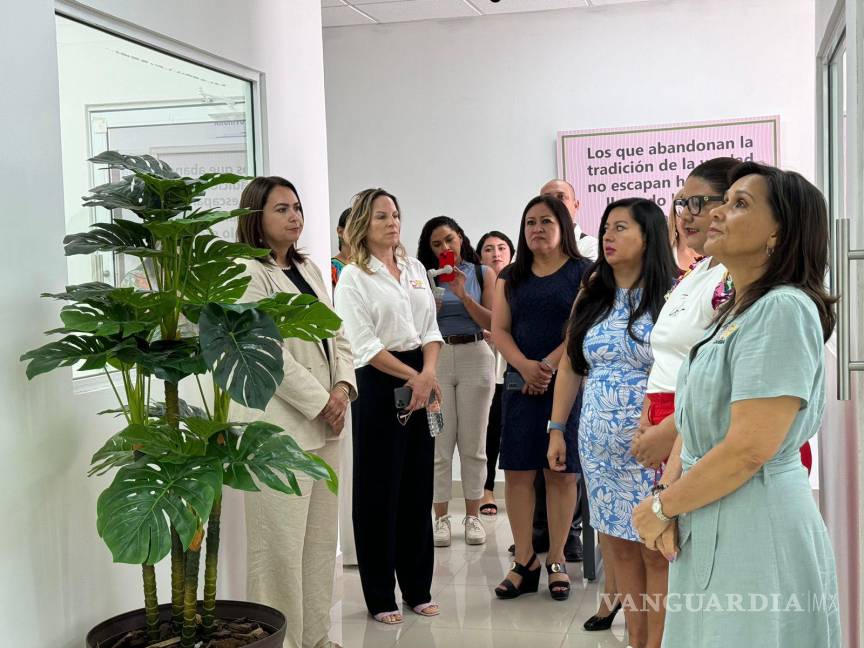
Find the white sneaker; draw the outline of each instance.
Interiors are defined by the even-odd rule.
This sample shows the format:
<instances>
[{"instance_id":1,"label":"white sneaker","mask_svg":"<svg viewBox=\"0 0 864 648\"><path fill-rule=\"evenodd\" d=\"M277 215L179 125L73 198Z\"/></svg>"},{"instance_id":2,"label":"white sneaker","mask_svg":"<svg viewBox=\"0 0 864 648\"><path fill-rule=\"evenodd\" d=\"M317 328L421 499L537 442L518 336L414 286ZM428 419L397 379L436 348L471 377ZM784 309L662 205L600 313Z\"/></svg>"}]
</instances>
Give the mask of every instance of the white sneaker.
<instances>
[{"instance_id":1,"label":"white sneaker","mask_svg":"<svg viewBox=\"0 0 864 648\"><path fill-rule=\"evenodd\" d=\"M484 526L478 517L468 515L463 520L463 525L465 528L465 543L471 545L478 545L486 543L486 534Z\"/></svg>"},{"instance_id":2,"label":"white sneaker","mask_svg":"<svg viewBox=\"0 0 864 648\"><path fill-rule=\"evenodd\" d=\"M445 515L436 519L434 524L433 541L435 547L448 547L451 543L451 532L450 515Z\"/></svg>"}]
</instances>

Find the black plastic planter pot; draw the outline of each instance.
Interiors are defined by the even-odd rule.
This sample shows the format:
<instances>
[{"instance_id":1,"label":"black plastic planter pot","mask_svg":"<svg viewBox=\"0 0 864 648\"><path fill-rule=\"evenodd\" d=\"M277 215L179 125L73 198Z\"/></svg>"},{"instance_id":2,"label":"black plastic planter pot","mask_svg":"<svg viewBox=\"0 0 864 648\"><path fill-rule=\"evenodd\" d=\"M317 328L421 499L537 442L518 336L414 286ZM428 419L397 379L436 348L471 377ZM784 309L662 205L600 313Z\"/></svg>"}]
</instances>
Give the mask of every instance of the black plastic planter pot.
<instances>
[{"instance_id":1,"label":"black plastic planter pot","mask_svg":"<svg viewBox=\"0 0 864 648\"><path fill-rule=\"evenodd\" d=\"M257 622L273 634L248 645L246 648L282 648L286 629L286 621L284 615L276 609L260 604L240 601L218 600L216 604L216 614L219 618L229 620L244 618ZM119 639L123 634L146 627L144 608L119 615L102 622L90 630L86 638L86 648L98 648L111 645L113 640ZM159 605L160 622L169 621L171 616L171 604ZM201 611L201 601L199 601L199 614Z\"/></svg>"}]
</instances>

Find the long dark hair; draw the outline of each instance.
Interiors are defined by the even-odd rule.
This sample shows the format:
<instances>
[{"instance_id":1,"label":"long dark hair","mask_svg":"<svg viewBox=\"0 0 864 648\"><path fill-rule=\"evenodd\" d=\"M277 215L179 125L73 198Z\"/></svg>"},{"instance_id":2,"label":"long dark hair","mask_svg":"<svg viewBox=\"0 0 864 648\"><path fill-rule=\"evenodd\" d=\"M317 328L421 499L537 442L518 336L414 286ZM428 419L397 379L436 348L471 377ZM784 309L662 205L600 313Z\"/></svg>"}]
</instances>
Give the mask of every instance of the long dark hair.
<instances>
[{"instance_id":1,"label":"long dark hair","mask_svg":"<svg viewBox=\"0 0 864 648\"><path fill-rule=\"evenodd\" d=\"M716 332L729 317L741 315L773 288L784 285L797 287L807 294L817 307L825 341L829 339L836 323L833 305L838 300L824 289L829 237L827 207L823 194L800 174L753 162L744 162L735 167L729 174L729 185L748 175L761 175L767 184L769 206L779 227L776 246L767 260L764 274L751 285L743 295L736 295L733 288L733 297L718 309ZM701 343L691 353L692 358Z\"/></svg>"},{"instance_id":2,"label":"long dark hair","mask_svg":"<svg viewBox=\"0 0 864 648\"><path fill-rule=\"evenodd\" d=\"M511 259L515 253L515 248L510 238L505 234L496 230L491 230L480 237L476 246L477 255L480 255L487 238L497 238L505 242L508 246L510 251Z\"/></svg>"},{"instance_id":3,"label":"long dark hair","mask_svg":"<svg viewBox=\"0 0 864 648\"><path fill-rule=\"evenodd\" d=\"M632 292L628 294L630 316L627 325L627 331L631 338L641 343L632 326L643 314L648 313L655 322L676 274L676 268L668 241L666 221L663 211L652 201L642 198L628 198L612 202L605 209L601 219L598 237L602 240L598 250L598 258L578 297L568 324L568 343L567 352L574 372L585 375L588 371L588 364L583 353L583 345L588 329L607 315L613 307L617 287L612 267L606 260L602 242L607 221L611 212L618 208L626 208L640 229L645 241L641 273L634 286L642 286L641 301L634 306Z\"/></svg>"},{"instance_id":4,"label":"long dark hair","mask_svg":"<svg viewBox=\"0 0 864 648\"><path fill-rule=\"evenodd\" d=\"M254 178L244 189L239 200L239 208L254 210L253 212L239 217L237 227L237 241L254 247L265 248L269 247L264 237L263 228L263 211L270 194L275 187L280 186L287 188L294 192L300 202L300 212L304 215L299 193L293 183L279 176L262 176ZM286 261L292 264L296 262L302 262L306 257L297 250L297 246L293 245L288 251ZM275 259L272 255L259 261L270 263Z\"/></svg>"},{"instance_id":5,"label":"long dark hair","mask_svg":"<svg viewBox=\"0 0 864 648\"><path fill-rule=\"evenodd\" d=\"M462 228L451 217L441 215L433 218L426 222L422 229L418 242L417 257L427 269L434 269L439 267L439 262L437 257L431 249L431 236L435 229L442 226L448 227L461 237L461 242L460 256L463 262L479 264L480 260L469 239Z\"/></svg>"},{"instance_id":6,"label":"long dark hair","mask_svg":"<svg viewBox=\"0 0 864 648\"><path fill-rule=\"evenodd\" d=\"M560 230L562 254L572 259L584 259L578 249L573 229L573 223L566 206L558 199L549 195L541 195L532 198L524 208L519 228L519 233L515 258L512 263L502 270L503 276L506 280L505 293L508 300L512 290L521 282L530 277L534 256L528 245L525 235L525 223L528 212L535 206L542 203L550 209L558 222Z\"/></svg>"}]
</instances>

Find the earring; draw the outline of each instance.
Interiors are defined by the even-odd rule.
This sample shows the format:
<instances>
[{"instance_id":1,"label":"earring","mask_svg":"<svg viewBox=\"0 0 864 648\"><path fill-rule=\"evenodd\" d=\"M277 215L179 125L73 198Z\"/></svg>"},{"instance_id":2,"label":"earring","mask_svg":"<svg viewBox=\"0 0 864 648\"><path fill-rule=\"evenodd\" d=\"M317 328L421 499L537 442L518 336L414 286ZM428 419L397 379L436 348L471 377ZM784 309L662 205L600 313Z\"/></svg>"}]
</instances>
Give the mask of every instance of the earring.
<instances>
[{"instance_id":1,"label":"earring","mask_svg":"<svg viewBox=\"0 0 864 648\"><path fill-rule=\"evenodd\" d=\"M774 251L774 247L766 247L766 253L768 257L771 257L773 255Z\"/></svg>"}]
</instances>

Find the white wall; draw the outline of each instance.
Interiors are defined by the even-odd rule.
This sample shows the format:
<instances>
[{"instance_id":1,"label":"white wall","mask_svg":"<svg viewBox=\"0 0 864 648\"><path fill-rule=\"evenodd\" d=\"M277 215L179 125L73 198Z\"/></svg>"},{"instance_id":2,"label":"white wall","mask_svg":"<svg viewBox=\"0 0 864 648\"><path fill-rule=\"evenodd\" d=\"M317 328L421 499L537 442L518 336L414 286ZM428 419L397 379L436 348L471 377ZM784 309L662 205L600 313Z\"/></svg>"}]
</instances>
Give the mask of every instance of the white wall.
<instances>
[{"instance_id":1,"label":"white wall","mask_svg":"<svg viewBox=\"0 0 864 648\"><path fill-rule=\"evenodd\" d=\"M4 288L0 293L0 407L4 414L0 430L0 521L0 622L3 646L78 648L88 628L110 615L141 606L139 570L132 566L115 566L95 530L95 500L104 483L84 477L91 453L115 430L113 422L94 413L111 405L110 391L73 395L71 371L62 371L28 382L18 355L45 342L40 332L57 326L57 305L38 298L39 292L63 289L67 271L61 245L64 229L58 88L53 1L36 0L16 4L15 19L0 23L0 60L4 61L4 96L21 98L2 102L0 128L0 194L5 198L4 247L0 265ZM128 0L122 3L94 0L89 5L137 25L266 73L269 172L288 176L300 186L308 213L304 240L317 261L326 262L328 251L328 202L320 7L318 0L258 0L241 4L227 0ZM243 596L235 580L228 593Z\"/></svg>"},{"instance_id":2,"label":"white wall","mask_svg":"<svg viewBox=\"0 0 864 648\"><path fill-rule=\"evenodd\" d=\"M556 131L698 121L775 114L781 115L781 163L814 177L814 0L669 0L616 6L372 26L328 28L323 31L330 177L331 224L359 189L381 185L397 195L403 212L403 241L413 255L423 222L442 213L455 218L474 242L489 229L501 229L515 240L523 207L545 181L556 176ZM458 456L454 462L454 479L459 479Z\"/></svg>"},{"instance_id":3,"label":"white wall","mask_svg":"<svg viewBox=\"0 0 864 648\"><path fill-rule=\"evenodd\" d=\"M324 29L324 43L330 173L331 222L358 189L381 185L398 195L404 214L403 239L413 251L423 222L441 212L457 219L473 239L492 227L514 234L524 205L556 171L555 137L558 130L627 126L780 114L782 164L814 175L814 0L668 0L588 9L502 15L478 18Z\"/></svg>"}]
</instances>

